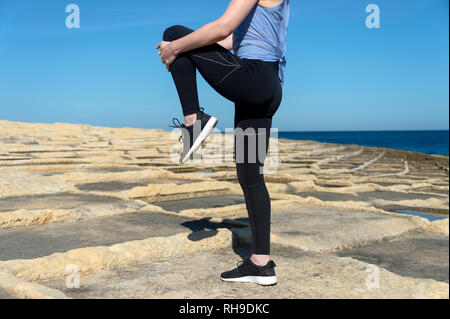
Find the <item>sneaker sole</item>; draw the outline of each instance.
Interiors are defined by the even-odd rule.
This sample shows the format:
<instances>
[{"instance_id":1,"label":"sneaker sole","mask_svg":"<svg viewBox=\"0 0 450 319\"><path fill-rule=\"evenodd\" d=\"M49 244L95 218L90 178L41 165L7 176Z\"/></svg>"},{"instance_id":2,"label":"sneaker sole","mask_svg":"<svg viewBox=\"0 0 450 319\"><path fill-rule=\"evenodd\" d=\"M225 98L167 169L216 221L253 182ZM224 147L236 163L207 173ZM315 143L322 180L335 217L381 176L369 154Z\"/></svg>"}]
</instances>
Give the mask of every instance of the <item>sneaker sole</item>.
<instances>
[{"instance_id":1,"label":"sneaker sole","mask_svg":"<svg viewBox=\"0 0 450 319\"><path fill-rule=\"evenodd\" d=\"M190 157L201 145L205 139L209 136L211 132L217 124L218 120L217 118L211 116L211 117L208 121L203 129L200 133L198 137L193 144L193 145L186 155L182 158L180 160L180 164L183 164L188 161Z\"/></svg>"},{"instance_id":2,"label":"sneaker sole","mask_svg":"<svg viewBox=\"0 0 450 319\"><path fill-rule=\"evenodd\" d=\"M232 278L224 278L220 277L221 280L227 282L237 282L250 283L254 283L265 286L271 286L277 284L278 281L276 276L244 276L246 277Z\"/></svg>"}]
</instances>

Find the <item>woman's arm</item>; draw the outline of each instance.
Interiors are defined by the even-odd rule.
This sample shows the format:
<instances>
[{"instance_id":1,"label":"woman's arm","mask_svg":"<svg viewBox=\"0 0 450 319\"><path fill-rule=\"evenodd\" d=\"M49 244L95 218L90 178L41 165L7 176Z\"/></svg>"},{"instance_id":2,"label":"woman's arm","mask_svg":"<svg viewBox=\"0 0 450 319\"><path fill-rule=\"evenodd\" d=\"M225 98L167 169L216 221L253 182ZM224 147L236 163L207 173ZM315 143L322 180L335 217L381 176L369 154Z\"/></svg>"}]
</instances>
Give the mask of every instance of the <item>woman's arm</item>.
<instances>
[{"instance_id":1,"label":"woman's arm","mask_svg":"<svg viewBox=\"0 0 450 319\"><path fill-rule=\"evenodd\" d=\"M166 66L170 65L175 59L178 54L221 41L230 36L233 32L242 22L250 12L258 1L259 0L232 0L228 6L226 12L218 19L205 25L199 29L173 42L160 42L156 48L160 50L159 54Z\"/></svg>"},{"instance_id":2,"label":"woman's arm","mask_svg":"<svg viewBox=\"0 0 450 319\"><path fill-rule=\"evenodd\" d=\"M259 0L232 0L223 15L219 19L207 24L201 28L184 37L172 42L175 53L180 54L180 53L221 41L227 38L242 22L247 16L258 1Z\"/></svg>"},{"instance_id":3,"label":"woman's arm","mask_svg":"<svg viewBox=\"0 0 450 319\"><path fill-rule=\"evenodd\" d=\"M216 43L220 45L223 47L228 50L232 50L233 48L233 34L230 34L227 38L221 41L220 41Z\"/></svg>"}]
</instances>

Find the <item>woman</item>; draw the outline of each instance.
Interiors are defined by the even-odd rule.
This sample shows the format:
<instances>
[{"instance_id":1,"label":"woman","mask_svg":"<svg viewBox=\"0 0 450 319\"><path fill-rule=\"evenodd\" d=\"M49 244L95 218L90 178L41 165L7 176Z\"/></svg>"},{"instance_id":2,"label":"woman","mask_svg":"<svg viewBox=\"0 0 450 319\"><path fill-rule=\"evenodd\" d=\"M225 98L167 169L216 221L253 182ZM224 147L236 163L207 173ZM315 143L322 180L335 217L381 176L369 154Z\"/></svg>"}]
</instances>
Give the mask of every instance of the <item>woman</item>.
<instances>
[{"instance_id":1,"label":"woman","mask_svg":"<svg viewBox=\"0 0 450 319\"><path fill-rule=\"evenodd\" d=\"M185 122L174 126L182 128L183 148L179 163L187 162L218 122L216 118L205 113L199 104L196 79L196 69L217 92L235 104L235 132L245 132L239 135L235 133L235 146L242 136L242 148L235 147L236 166L238 179L244 194L251 227L253 249L251 257L239 263L237 268L221 274L222 281L251 282L266 285L276 284L275 263L270 260L270 198L264 182L263 173L264 157L267 152L269 135L273 116L281 103L285 61L285 43L289 14L289 0L232 0L224 14L217 20L210 23L195 31L182 26L173 26L165 30L162 42L157 45L162 62L171 73L181 102ZM258 145L264 155L255 157L255 153L259 154ZM230 53L231 48L235 50L235 54Z\"/></svg>"}]
</instances>

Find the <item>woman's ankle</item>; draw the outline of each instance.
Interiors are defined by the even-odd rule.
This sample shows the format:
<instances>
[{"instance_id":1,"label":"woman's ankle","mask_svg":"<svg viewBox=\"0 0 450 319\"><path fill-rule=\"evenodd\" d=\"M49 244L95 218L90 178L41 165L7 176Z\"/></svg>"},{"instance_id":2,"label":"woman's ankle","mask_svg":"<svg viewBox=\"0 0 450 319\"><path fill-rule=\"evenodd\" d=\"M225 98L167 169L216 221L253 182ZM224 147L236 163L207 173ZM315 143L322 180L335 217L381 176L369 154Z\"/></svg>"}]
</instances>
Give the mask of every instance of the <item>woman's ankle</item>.
<instances>
[{"instance_id":1,"label":"woman's ankle","mask_svg":"<svg viewBox=\"0 0 450 319\"><path fill-rule=\"evenodd\" d=\"M260 266L265 266L270 260L270 255L262 255L252 254L250 258L250 259L255 265Z\"/></svg>"},{"instance_id":2,"label":"woman's ankle","mask_svg":"<svg viewBox=\"0 0 450 319\"><path fill-rule=\"evenodd\" d=\"M186 126L189 126L193 124L197 118L197 115L198 114L194 113L186 116L184 116L184 121Z\"/></svg>"}]
</instances>

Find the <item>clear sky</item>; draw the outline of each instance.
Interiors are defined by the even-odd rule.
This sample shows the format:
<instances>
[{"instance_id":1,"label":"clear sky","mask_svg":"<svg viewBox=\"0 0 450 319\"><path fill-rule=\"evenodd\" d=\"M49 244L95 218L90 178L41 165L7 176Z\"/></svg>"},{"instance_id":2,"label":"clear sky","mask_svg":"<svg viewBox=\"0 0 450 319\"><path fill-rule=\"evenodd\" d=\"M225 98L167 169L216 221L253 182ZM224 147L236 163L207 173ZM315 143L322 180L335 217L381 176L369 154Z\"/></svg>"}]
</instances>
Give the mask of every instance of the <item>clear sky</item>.
<instances>
[{"instance_id":1,"label":"clear sky","mask_svg":"<svg viewBox=\"0 0 450 319\"><path fill-rule=\"evenodd\" d=\"M161 39L163 30L170 25L181 24L195 29L219 17L229 1L209 0L172 0L168 1L146 0L0 0L0 119L31 122L66 122L118 127L167 128L173 117L182 117L177 95L169 73L165 70L154 48ZM274 126L281 130L304 131L449 129L449 58L448 25L449 5L447 0L291 0L291 20L288 32L286 80L283 102L274 119ZM234 105L217 94L201 78L199 87L201 104L207 111L219 117L220 128L232 127ZM366 15L365 9L371 2L380 6L381 29L368 29L365 24ZM65 23L67 14L64 9L72 2L80 7L80 29L67 29Z\"/></svg>"}]
</instances>

